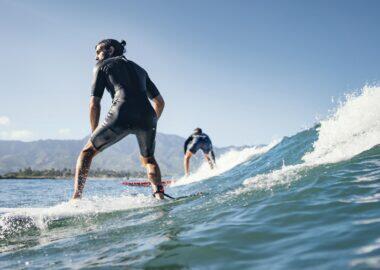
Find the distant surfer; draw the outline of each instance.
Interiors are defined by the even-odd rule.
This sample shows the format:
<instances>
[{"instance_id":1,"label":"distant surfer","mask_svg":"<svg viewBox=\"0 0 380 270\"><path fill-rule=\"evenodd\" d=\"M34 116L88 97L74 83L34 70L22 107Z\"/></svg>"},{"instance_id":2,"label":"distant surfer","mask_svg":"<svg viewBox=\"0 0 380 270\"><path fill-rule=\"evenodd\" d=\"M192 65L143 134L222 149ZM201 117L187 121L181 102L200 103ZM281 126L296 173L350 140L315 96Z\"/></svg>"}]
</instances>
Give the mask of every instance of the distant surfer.
<instances>
[{"instance_id":1,"label":"distant surfer","mask_svg":"<svg viewBox=\"0 0 380 270\"><path fill-rule=\"evenodd\" d=\"M208 135L204 133L203 133L201 128L196 128L191 136L185 141L184 146L184 162L185 176L189 176L190 159L192 155L194 155L200 148L203 152L205 157L209 164L211 169L213 169L216 165L214 152L213 151L212 143Z\"/></svg>"},{"instance_id":2,"label":"distant surfer","mask_svg":"<svg viewBox=\"0 0 380 270\"><path fill-rule=\"evenodd\" d=\"M159 167L154 157L156 130L157 122L163 111L165 104L163 99L158 89L149 77L147 72L138 65L124 56L126 42L112 39L107 39L99 42L96 46L96 60L98 61L94 69L94 78L92 86L90 104L90 122L92 131L92 135L78 157L76 168L73 199L81 198L88 173L93 157L102 151L130 134L134 134L137 138L138 143L140 150L142 165L146 168L148 177L152 187L154 196L159 199L164 199L164 191L161 181L161 175ZM104 92L106 88L112 98L112 105L103 123L98 125L100 116L101 106L100 102Z\"/></svg>"}]
</instances>

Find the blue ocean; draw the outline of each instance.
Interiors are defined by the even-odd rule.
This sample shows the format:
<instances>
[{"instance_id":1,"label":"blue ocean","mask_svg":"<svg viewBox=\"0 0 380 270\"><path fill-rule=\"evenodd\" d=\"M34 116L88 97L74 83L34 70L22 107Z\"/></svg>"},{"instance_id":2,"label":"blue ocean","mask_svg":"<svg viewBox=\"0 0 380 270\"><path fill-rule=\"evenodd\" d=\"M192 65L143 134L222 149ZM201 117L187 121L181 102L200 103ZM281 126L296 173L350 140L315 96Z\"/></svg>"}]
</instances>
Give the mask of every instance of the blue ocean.
<instances>
[{"instance_id":1,"label":"blue ocean","mask_svg":"<svg viewBox=\"0 0 380 270\"><path fill-rule=\"evenodd\" d=\"M69 202L73 186L72 180L0 180L0 269L7 269L335 269L380 269L380 87L366 86L361 91L347 96L325 119L296 134L288 136L264 146L234 150L219 156L216 170L210 170L205 163L188 178L181 178L174 184L166 188L166 192L174 197L202 193L198 195L176 200L156 201L151 195L150 188L128 187L121 185L121 180L88 180L84 197L81 201Z\"/></svg>"}]
</instances>

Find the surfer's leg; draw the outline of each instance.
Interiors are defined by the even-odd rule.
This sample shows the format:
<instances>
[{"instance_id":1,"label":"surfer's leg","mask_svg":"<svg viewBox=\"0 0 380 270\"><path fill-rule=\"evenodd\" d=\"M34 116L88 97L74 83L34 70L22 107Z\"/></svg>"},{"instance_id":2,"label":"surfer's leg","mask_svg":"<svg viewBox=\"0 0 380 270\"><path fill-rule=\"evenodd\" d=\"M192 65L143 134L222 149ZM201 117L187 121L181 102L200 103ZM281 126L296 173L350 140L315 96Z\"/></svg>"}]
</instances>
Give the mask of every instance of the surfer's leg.
<instances>
[{"instance_id":1,"label":"surfer's leg","mask_svg":"<svg viewBox=\"0 0 380 270\"><path fill-rule=\"evenodd\" d=\"M212 150L212 146L209 144L202 144L201 148L205 156L205 158L209 164L211 169L214 169L215 162L215 158L214 154ZM211 152L211 156L210 158L210 154Z\"/></svg>"},{"instance_id":2,"label":"surfer's leg","mask_svg":"<svg viewBox=\"0 0 380 270\"><path fill-rule=\"evenodd\" d=\"M184 162L185 176L189 176L190 172L190 158L200 149L201 149L202 144L200 140L196 138L192 141L192 142L185 154L184 158Z\"/></svg>"},{"instance_id":3,"label":"surfer's leg","mask_svg":"<svg viewBox=\"0 0 380 270\"><path fill-rule=\"evenodd\" d=\"M186 151L186 153L184 157L184 163L185 175L188 176L189 176L190 160L190 159L193 154L191 151Z\"/></svg>"},{"instance_id":4,"label":"surfer's leg","mask_svg":"<svg viewBox=\"0 0 380 270\"><path fill-rule=\"evenodd\" d=\"M161 174L159 166L157 162L154 157L155 145L156 128L155 123L153 126L148 128L139 130L135 133L137 138L140 150L141 158L140 156L142 165L146 168L148 178L151 183L152 188L156 198L161 199L165 198L162 193L156 191L163 191L163 187L161 183Z\"/></svg>"},{"instance_id":5,"label":"surfer's leg","mask_svg":"<svg viewBox=\"0 0 380 270\"><path fill-rule=\"evenodd\" d=\"M107 118L105 123L99 126L92 134L90 139L86 145L81 152L78 158L76 167L75 180L74 192L73 199L81 198L90 167L93 157L98 153L109 147L119 141L130 133L128 130L117 129L117 127L114 123L115 121L111 122L107 122ZM119 132L115 132L116 129Z\"/></svg>"},{"instance_id":6,"label":"surfer's leg","mask_svg":"<svg viewBox=\"0 0 380 270\"><path fill-rule=\"evenodd\" d=\"M73 199L76 199L81 198L84 187L90 167L93 158L98 152L90 140L85 146L79 155L76 166L74 190Z\"/></svg>"},{"instance_id":7,"label":"surfer's leg","mask_svg":"<svg viewBox=\"0 0 380 270\"><path fill-rule=\"evenodd\" d=\"M210 158L209 154L204 154L205 156L205 158L209 164L211 169L214 169L214 164L212 160L212 158Z\"/></svg>"},{"instance_id":8,"label":"surfer's leg","mask_svg":"<svg viewBox=\"0 0 380 270\"><path fill-rule=\"evenodd\" d=\"M161 174L159 166L154 157L147 157L141 156L141 161L143 166L146 167L148 180L150 181L153 191L155 194L155 197L159 199L163 199L164 197L162 193L156 193L158 191L163 191L161 180Z\"/></svg>"}]
</instances>

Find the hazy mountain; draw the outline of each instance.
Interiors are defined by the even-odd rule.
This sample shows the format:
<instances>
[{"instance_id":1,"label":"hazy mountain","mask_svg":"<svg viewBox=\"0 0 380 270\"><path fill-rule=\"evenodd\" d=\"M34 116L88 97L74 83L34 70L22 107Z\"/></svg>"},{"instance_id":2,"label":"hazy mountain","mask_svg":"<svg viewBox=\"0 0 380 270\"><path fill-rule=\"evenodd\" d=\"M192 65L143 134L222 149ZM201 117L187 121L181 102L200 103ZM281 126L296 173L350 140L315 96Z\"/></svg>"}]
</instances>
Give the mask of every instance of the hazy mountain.
<instances>
[{"instance_id":1,"label":"hazy mountain","mask_svg":"<svg viewBox=\"0 0 380 270\"><path fill-rule=\"evenodd\" d=\"M52 168L59 169L67 168L74 169L77 156L80 151L86 142L88 138L80 140L41 140L29 142L15 141L4 141L0 140L0 174L12 171L16 171L21 168L31 167L33 169L48 169ZM125 170L140 171L144 169L140 166L139 156L139 150L135 136L129 136L109 148L94 158L93 167L114 170ZM163 174L181 174L183 171L183 144L185 139L179 136L158 133L156 141L156 158L160 165ZM203 160L202 156L198 153L197 157L192 160L192 166L198 166ZM221 154L233 147L227 147L225 148L215 148L216 155Z\"/></svg>"}]
</instances>

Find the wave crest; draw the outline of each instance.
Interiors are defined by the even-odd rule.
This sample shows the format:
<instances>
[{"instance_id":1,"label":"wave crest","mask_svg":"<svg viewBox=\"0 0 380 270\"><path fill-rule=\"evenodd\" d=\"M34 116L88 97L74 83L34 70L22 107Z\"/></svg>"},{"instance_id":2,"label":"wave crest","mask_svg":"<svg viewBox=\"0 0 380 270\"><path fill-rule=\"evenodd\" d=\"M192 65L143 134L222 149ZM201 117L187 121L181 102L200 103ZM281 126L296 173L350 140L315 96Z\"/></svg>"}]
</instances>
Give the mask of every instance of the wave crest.
<instances>
[{"instance_id":1,"label":"wave crest","mask_svg":"<svg viewBox=\"0 0 380 270\"><path fill-rule=\"evenodd\" d=\"M310 164L316 164L333 163L348 159L379 144L380 144L380 87L375 87L365 86L360 95L347 95L345 102L340 105L334 114L329 118L322 121L318 131L319 135L318 139L314 144L314 150L304 155L302 160Z\"/></svg>"}]
</instances>

